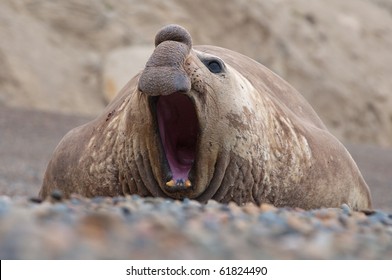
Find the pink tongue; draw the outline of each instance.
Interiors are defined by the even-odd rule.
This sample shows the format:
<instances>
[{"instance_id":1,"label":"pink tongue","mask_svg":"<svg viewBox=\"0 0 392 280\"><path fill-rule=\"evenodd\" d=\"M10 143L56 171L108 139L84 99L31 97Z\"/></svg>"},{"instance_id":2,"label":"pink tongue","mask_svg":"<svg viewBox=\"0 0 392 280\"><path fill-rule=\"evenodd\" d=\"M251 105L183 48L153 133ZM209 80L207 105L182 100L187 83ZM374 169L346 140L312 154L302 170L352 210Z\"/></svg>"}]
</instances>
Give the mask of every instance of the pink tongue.
<instances>
[{"instance_id":1,"label":"pink tongue","mask_svg":"<svg viewBox=\"0 0 392 280\"><path fill-rule=\"evenodd\" d=\"M187 180L196 155L197 128L197 119L194 107L188 97L180 93L175 93L167 96L161 96L158 101L157 110L158 123L161 139L169 166L172 174L172 179L176 180Z\"/></svg>"}]
</instances>

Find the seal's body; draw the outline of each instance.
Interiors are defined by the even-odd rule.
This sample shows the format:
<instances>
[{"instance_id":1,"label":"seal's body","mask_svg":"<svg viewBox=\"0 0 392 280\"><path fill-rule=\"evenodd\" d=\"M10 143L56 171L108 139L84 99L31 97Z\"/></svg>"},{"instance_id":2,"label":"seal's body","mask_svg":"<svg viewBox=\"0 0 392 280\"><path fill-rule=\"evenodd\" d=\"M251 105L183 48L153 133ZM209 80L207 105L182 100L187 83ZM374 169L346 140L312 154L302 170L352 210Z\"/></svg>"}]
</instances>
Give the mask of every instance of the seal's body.
<instances>
[{"instance_id":1,"label":"seal's body","mask_svg":"<svg viewBox=\"0 0 392 280\"><path fill-rule=\"evenodd\" d=\"M372 208L369 190L352 158L340 142L328 132L325 126L304 98L287 83L262 65L240 54L221 48L209 46L192 47L191 37L185 29L176 25L168 25L158 32L155 42L156 48L142 72L132 79L98 118L87 124L70 131L59 144L47 168L40 196L45 198L53 189L60 189L66 196L75 193L87 196L110 196L132 194L144 196L158 196L182 199L186 197L204 202L211 199L223 202L233 201L242 204L248 202L260 203L265 202L280 206L302 207L306 209L322 207L337 207L345 203L356 209Z\"/></svg>"}]
</instances>

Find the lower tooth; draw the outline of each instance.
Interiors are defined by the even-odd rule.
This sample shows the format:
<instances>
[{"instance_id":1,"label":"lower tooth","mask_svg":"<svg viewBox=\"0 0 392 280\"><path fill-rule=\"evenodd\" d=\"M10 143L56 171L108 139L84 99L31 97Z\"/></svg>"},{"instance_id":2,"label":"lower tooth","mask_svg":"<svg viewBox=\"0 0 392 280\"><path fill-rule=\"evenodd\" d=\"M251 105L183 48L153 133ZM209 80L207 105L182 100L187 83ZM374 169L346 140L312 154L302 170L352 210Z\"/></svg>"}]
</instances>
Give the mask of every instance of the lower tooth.
<instances>
[{"instance_id":1,"label":"lower tooth","mask_svg":"<svg viewBox=\"0 0 392 280\"><path fill-rule=\"evenodd\" d=\"M174 187L176 184L174 180L173 179L171 180L167 182L166 181L166 186L170 187Z\"/></svg>"},{"instance_id":2,"label":"lower tooth","mask_svg":"<svg viewBox=\"0 0 392 280\"><path fill-rule=\"evenodd\" d=\"M191 187L192 185L192 184L188 178L185 182L185 187Z\"/></svg>"}]
</instances>

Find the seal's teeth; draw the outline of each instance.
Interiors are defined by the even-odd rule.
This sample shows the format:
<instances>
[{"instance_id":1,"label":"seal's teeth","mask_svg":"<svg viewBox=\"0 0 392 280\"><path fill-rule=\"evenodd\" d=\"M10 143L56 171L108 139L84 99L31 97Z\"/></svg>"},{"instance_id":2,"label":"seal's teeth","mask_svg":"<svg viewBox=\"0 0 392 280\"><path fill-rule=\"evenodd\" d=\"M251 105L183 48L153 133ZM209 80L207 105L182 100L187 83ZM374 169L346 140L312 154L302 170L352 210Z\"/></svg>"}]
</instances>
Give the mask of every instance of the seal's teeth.
<instances>
[{"instance_id":1,"label":"seal's teeth","mask_svg":"<svg viewBox=\"0 0 392 280\"><path fill-rule=\"evenodd\" d=\"M166 181L166 186L169 187L184 187L188 188L192 186L192 184L190 180L188 178L184 183L184 180L182 179L175 180L173 179L171 180L167 182Z\"/></svg>"},{"instance_id":2,"label":"seal's teeth","mask_svg":"<svg viewBox=\"0 0 392 280\"><path fill-rule=\"evenodd\" d=\"M188 179L185 181L185 187L191 187L192 185L191 181Z\"/></svg>"},{"instance_id":3,"label":"seal's teeth","mask_svg":"<svg viewBox=\"0 0 392 280\"><path fill-rule=\"evenodd\" d=\"M176 184L174 180L173 179L171 180L167 182L166 181L166 186L170 187L174 187Z\"/></svg>"}]
</instances>

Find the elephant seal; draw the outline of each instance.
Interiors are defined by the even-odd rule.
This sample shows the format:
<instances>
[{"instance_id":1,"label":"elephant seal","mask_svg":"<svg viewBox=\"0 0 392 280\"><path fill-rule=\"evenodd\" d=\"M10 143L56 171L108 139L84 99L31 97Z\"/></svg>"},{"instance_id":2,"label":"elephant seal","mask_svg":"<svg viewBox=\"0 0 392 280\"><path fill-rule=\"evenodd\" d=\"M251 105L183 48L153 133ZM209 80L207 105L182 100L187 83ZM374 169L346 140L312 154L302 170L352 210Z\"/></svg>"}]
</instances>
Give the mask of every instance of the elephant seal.
<instances>
[{"instance_id":1,"label":"elephant seal","mask_svg":"<svg viewBox=\"0 0 392 280\"><path fill-rule=\"evenodd\" d=\"M89 197L94 196L112 196L132 194L179 199L188 198L204 202L211 199L226 203L232 201L241 205L248 202L273 204L277 206L300 207L306 209L325 207L338 207L344 203L355 209L371 209L371 199L369 190L355 163L345 148L328 130L308 103L293 87L262 65L247 57L229 50L212 46L192 46L192 38L185 29L177 25L168 25L158 32L155 39L156 48L147 62L144 70L132 79L128 83L100 116L91 122L70 131L58 145L48 165L40 195L43 199L57 188L67 196L74 193Z\"/></svg>"}]
</instances>

